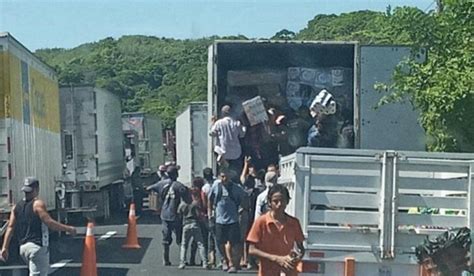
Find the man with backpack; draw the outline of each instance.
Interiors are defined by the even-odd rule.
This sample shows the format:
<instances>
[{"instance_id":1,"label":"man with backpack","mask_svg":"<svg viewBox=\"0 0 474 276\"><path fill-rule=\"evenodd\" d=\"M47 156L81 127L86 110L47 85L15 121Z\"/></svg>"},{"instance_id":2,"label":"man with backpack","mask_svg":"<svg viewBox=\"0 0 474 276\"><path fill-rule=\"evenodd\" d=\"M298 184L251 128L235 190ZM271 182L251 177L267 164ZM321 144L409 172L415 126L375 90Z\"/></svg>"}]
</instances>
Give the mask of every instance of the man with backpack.
<instances>
[{"instance_id":1,"label":"man with backpack","mask_svg":"<svg viewBox=\"0 0 474 276\"><path fill-rule=\"evenodd\" d=\"M240 259L240 247L242 243L242 239L240 231L239 220L239 206L245 195L243 190L239 185L232 182L228 170L223 168L219 174L219 178L211 188L208 199L208 215L211 219L215 215L216 226L215 224L216 234L216 239L217 247L222 257L223 270L225 270L229 273L235 273L237 272Z\"/></svg>"},{"instance_id":2,"label":"man with backpack","mask_svg":"<svg viewBox=\"0 0 474 276\"><path fill-rule=\"evenodd\" d=\"M176 243L180 246L182 238L182 220L178 212L178 208L181 202L185 200L189 195L187 187L177 181L178 175L178 168L175 166L167 166L167 174L169 178L162 180L155 184L148 187L147 190L152 190L157 192L162 202L161 214L163 241L163 265L170 266L171 264L169 257L169 248L172 242L172 233L175 232Z\"/></svg>"}]
</instances>

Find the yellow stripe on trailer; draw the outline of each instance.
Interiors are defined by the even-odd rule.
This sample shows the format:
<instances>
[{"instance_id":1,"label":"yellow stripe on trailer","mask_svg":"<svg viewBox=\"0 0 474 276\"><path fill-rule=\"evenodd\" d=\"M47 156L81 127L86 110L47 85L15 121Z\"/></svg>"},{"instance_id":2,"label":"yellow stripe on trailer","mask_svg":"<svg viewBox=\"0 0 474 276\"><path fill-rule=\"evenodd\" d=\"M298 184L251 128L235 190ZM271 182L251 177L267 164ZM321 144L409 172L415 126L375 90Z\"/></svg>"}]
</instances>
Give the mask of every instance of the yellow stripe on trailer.
<instances>
[{"instance_id":1,"label":"yellow stripe on trailer","mask_svg":"<svg viewBox=\"0 0 474 276\"><path fill-rule=\"evenodd\" d=\"M7 73L7 55L4 51L0 51L0 119L8 117L6 115L6 110L5 106L6 102L5 99L7 94L7 90L6 92L8 86L7 81L8 78Z\"/></svg>"},{"instance_id":2,"label":"yellow stripe on trailer","mask_svg":"<svg viewBox=\"0 0 474 276\"><path fill-rule=\"evenodd\" d=\"M59 91L59 87L55 73L50 67L43 63L17 41L8 34L0 34L0 118L10 118L24 123L33 127L43 129L55 133L60 133Z\"/></svg>"}]
</instances>

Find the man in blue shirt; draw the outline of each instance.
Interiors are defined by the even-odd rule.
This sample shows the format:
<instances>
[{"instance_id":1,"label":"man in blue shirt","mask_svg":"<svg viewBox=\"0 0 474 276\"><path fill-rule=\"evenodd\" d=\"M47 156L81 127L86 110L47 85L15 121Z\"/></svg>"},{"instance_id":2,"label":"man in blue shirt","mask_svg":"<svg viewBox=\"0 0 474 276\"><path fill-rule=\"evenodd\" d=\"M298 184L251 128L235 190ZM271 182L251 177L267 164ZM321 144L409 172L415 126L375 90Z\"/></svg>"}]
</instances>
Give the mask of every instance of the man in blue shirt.
<instances>
[{"instance_id":1,"label":"man in blue shirt","mask_svg":"<svg viewBox=\"0 0 474 276\"><path fill-rule=\"evenodd\" d=\"M242 199L245 195L245 193L241 187L230 180L229 171L226 169L222 169L218 179L211 188L208 198L208 215L211 219L215 215L216 227L216 239L217 247L223 258L223 269L228 271L230 273L236 273L238 264L240 259L239 248L242 242L242 238L240 232L238 209ZM227 267L225 267L224 263L227 263ZM228 247L224 246L229 243Z\"/></svg>"},{"instance_id":2,"label":"man in blue shirt","mask_svg":"<svg viewBox=\"0 0 474 276\"><path fill-rule=\"evenodd\" d=\"M169 178L162 180L155 184L147 187L147 190L152 190L157 192L162 202L161 214L163 241L163 263L166 267L171 265L169 258L169 247L172 242L172 232L175 233L176 242L180 247L182 236L182 220L177 211L180 203L186 199L189 195L187 187L177 181L178 175L178 168L175 166L169 166L167 169L167 174Z\"/></svg>"}]
</instances>

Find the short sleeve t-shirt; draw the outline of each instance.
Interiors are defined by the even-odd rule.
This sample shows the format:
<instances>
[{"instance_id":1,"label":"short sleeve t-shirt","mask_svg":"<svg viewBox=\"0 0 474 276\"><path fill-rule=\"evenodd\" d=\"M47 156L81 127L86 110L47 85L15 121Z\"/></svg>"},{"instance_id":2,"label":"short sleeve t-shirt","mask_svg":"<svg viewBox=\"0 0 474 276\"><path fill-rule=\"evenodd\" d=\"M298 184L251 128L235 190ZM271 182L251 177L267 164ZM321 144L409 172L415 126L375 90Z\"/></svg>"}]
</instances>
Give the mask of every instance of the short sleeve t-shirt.
<instances>
[{"instance_id":1,"label":"short sleeve t-shirt","mask_svg":"<svg viewBox=\"0 0 474 276\"><path fill-rule=\"evenodd\" d=\"M294 247L295 242L304 242L304 237L301 226L298 220L291 216L287 215L287 221L280 226L270 215L268 211L267 213L259 217L254 223L247 237L247 242L254 244L259 249L267 253L280 256L285 256L291 253ZM259 271L259 276L269 276L280 275L281 268L278 264L265 259L261 259ZM285 275L297 275L296 271L290 274L288 273Z\"/></svg>"},{"instance_id":2,"label":"short sleeve t-shirt","mask_svg":"<svg viewBox=\"0 0 474 276\"><path fill-rule=\"evenodd\" d=\"M216 180L216 181L212 186L208 197L210 201L214 203L215 209L216 219L216 223L226 225L236 223L239 221L238 209L242 199L244 196L244 192L242 188L237 184L230 184L230 183L226 186L222 184L220 180Z\"/></svg>"}]
</instances>

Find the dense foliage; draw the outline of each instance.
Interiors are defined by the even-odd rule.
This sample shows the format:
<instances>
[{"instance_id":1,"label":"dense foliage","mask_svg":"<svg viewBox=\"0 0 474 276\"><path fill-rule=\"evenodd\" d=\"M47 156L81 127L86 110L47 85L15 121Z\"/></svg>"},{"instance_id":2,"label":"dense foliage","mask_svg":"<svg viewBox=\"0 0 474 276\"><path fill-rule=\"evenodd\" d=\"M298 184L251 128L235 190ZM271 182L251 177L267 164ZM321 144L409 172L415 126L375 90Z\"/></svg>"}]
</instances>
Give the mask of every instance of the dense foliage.
<instances>
[{"instance_id":1,"label":"dense foliage","mask_svg":"<svg viewBox=\"0 0 474 276\"><path fill-rule=\"evenodd\" d=\"M38 55L56 68L59 74L60 84L65 85L83 83L91 83L104 88L122 97L124 111L147 111L160 114L167 126L172 126L176 112L191 101L206 99L206 80L207 48L212 39L188 40L178 40L162 38L139 36L124 36L117 40L107 38L96 43L85 44L71 50L57 49L49 49L36 51Z\"/></svg>"},{"instance_id":2,"label":"dense foliage","mask_svg":"<svg viewBox=\"0 0 474 276\"><path fill-rule=\"evenodd\" d=\"M395 30L406 33L416 47L427 50L428 58L426 62L420 63L414 59L401 64L394 77L394 84L390 86L396 93L386 100L399 99L408 95L414 104L421 112L420 121L426 132L432 138L428 145L429 149L435 151L465 151L474 152L474 31L474 2L467 0L445 0L444 9L439 13L431 13L427 14L415 9L404 9L400 11L396 21Z\"/></svg>"},{"instance_id":3,"label":"dense foliage","mask_svg":"<svg viewBox=\"0 0 474 276\"><path fill-rule=\"evenodd\" d=\"M271 39L332 40L359 41L364 44L412 44L429 50L428 62L422 64L409 62L409 71L400 69L395 76L396 83L390 87L397 92L396 97L410 96L414 104L422 112L420 122L432 138L430 150L466 150L473 151L474 131L472 127L474 123L473 92L473 62L472 55L473 35L473 4L468 0L445 0L445 9L442 13L424 12L415 8L403 7L392 10L389 6L386 12L360 11L336 15L316 15L303 30L296 32L284 29L276 33ZM72 49L48 49L38 50L36 54L57 70L62 84L92 83L111 91L122 97L125 111L146 111L159 114L163 119L167 127L173 127L176 113L183 109L190 101L206 100L207 82L207 48L216 37L193 40L180 40L142 36L125 36L118 39L107 38L98 42L85 44ZM248 39L243 36L228 37L228 39Z\"/></svg>"}]
</instances>

